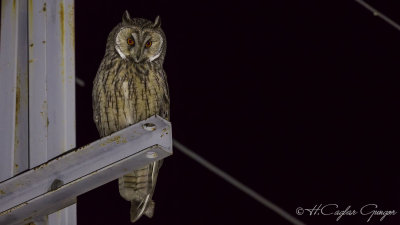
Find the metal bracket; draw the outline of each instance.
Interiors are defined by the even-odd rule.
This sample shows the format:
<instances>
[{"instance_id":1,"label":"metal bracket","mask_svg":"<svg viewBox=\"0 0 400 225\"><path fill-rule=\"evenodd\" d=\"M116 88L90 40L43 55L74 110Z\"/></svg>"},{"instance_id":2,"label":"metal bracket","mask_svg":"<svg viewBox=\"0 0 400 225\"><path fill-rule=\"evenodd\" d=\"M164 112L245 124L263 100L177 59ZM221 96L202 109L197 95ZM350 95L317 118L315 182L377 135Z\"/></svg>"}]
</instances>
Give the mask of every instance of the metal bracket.
<instances>
[{"instance_id":1,"label":"metal bracket","mask_svg":"<svg viewBox=\"0 0 400 225\"><path fill-rule=\"evenodd\" d=\"M0 224L14 225L28 223L39 217L47 215L74 203L77 196L113 180L134 169L142 167L154 161L172 155L172 141L171 124L157 115L147 119L78 149L70 151L28 171L0 183Z\"/></svg>"}]
</instances>

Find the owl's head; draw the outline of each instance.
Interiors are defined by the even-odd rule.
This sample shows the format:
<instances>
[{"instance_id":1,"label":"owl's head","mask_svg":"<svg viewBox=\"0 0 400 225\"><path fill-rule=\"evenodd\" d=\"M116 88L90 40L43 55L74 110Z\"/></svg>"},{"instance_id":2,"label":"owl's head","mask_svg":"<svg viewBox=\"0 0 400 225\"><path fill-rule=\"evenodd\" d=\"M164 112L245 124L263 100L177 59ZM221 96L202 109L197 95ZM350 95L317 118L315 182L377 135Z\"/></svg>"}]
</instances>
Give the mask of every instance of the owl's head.
<instances>
[{"instance_id":1,"label":"owl's head","mask_svg":"<svg viewBox=\"0 0 400 225\"><path fill-rule=\"evenodd\" d=\"M107 46L107 49L115 51L122 59L130 61L134 63L139 63L150 62L158 60L162 63L163 62L166 50L166 42L165 35L161 28L161 21L158 15L154 22L140 18L131 18L127 10L122 16L122 22L116 26L110 34L108 44L113 43L113 46ZM109 40L113 38L113 41Z\"/></svg>"}]
</instances>

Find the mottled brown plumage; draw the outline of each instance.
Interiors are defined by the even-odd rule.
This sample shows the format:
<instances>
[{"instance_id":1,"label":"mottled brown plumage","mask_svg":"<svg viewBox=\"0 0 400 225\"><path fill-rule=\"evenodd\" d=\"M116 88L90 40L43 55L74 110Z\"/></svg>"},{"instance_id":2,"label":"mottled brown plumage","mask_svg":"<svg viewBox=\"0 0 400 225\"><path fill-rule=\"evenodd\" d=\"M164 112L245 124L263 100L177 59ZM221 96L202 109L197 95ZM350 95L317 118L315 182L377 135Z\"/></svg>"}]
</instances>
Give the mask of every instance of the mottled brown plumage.
<instances>
[{"instance_id":1,"label":"mottled brown plumage","mask_svg":"<svg viewBox=\"0 0 400 225\"><path fill-rule=\"evenodd\" d=\"M154 115L158 115L169 120L169 96L166 75L163 66L166 48L166 38L160 27L160 21L157 17L155 22L138 18L131 19L126 10L121 23L111 31L108 38L105 55L98 70L94 83L92 96L93 100L94 121L101 136L106 136L130 125L146 119ZM153 215L154 205L152 197L161 161L157 161L141 169L130 172L119 179L119 189L122 197L131 202L131 221L134 222L144 214L150 217Z\"/></svg>"}]
</instances>

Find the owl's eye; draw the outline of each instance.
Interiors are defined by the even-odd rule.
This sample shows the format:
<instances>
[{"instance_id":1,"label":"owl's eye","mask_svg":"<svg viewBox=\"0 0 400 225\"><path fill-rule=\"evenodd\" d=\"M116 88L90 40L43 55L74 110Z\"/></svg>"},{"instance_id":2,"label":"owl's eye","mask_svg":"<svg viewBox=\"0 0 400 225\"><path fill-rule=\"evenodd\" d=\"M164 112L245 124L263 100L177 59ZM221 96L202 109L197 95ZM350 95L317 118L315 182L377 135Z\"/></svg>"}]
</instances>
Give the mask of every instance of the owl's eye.
<instances>
[{"instance_id":1,"label":"owl's eye","mask_svg":"<svg viewBox=\"0 0 400 225\"><path fill-rule=\"evenodd\" d=\"M127 40L127 44L132 46L136 43L135 42L132 38L128 38Z\"/></svg>"},{"instance_id":2,"label":"owl's eye","mask_svg":"<svg viewBox=\"0 0 400 225\"><path fill-rule=\"evenodd\" d=\"M145 47L147 48L151 47L152 43L153 42L149 40L149 41L146 42Z\"/></svg>"}]
</instances>

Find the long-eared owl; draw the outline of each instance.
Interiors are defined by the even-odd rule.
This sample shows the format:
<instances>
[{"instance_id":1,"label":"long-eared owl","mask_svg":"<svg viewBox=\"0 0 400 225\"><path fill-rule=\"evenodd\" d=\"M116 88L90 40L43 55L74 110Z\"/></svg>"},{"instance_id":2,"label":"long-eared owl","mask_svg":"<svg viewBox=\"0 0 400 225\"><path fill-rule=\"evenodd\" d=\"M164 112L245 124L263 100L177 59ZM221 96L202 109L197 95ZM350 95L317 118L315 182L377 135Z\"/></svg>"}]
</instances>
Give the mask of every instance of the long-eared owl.
<instances>
[{"instance_id":1,"label":"long-eared owl","mask_svg":"<svg viewBox=\"0 0 400 225\"><path fill-rule=\"evenodd\" d=\"M92 93L94 118L98 131L102 137L122 129L130 125L146 119L154 115L158 115L169 121L169 95L166 74L163 68L163 63L166 51L166 37L160 26L161 22L159 16L153 21L140 18L131 18L127 10L122 16L122 22L115 26L108 36L105 55L100 65L95 79ZM131 202L131 222L135 222L144 214L149 217L153 217L154 209L154 203L152 199L159 169L163 161L157 161L142 168L132 171L118 179L120 195L126 200Z\"/></svg>"}]
</instances>

